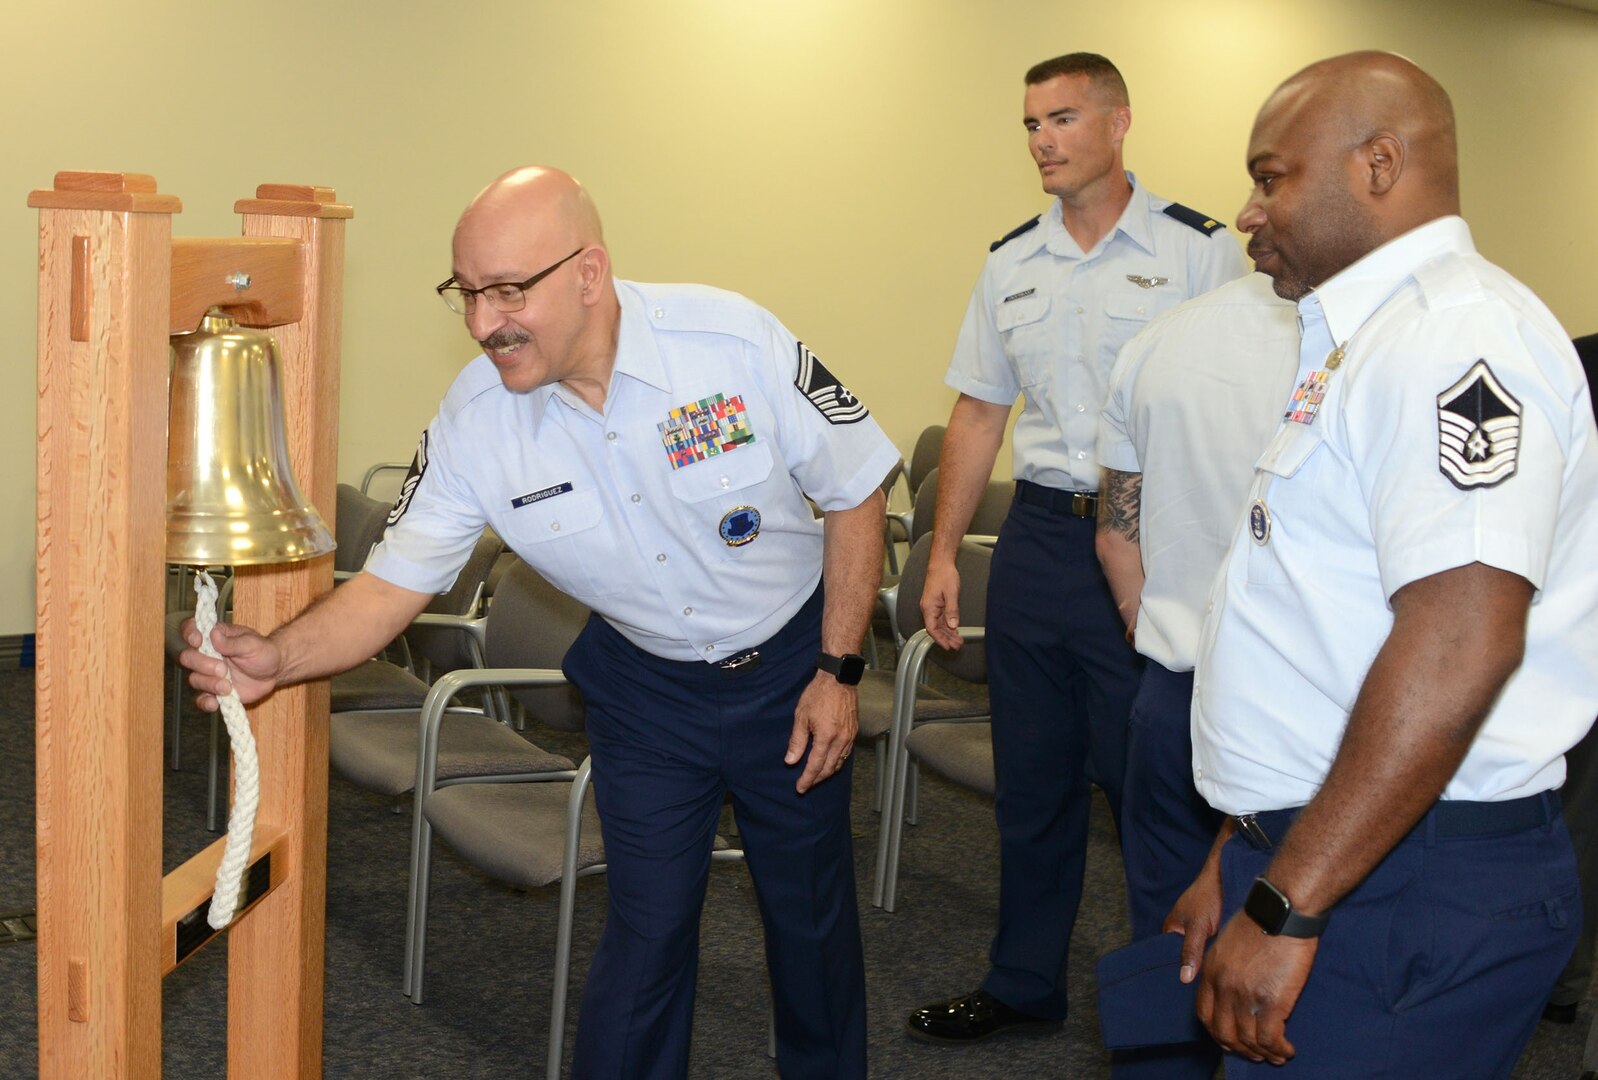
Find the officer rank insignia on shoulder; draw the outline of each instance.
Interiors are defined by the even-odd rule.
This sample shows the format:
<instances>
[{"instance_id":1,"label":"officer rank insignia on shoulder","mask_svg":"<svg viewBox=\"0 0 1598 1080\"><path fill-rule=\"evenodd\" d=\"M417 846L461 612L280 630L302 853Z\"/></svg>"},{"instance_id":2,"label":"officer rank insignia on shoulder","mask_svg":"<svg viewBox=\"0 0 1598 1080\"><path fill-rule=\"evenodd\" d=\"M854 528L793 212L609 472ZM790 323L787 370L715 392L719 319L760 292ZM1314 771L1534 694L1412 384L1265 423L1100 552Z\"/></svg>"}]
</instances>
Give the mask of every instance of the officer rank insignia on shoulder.
<instances>
[{"instance_id":1,"label":"officer rank insignia on shoulder","mask_svg":"<svg viewBox=\"0 0 1598 1080\"><path fill-rule=\"evenodd\" d=\"M1041 222L1041 215L1038 215L1012 230L990 245L990 253L997 251L1003 245L1035 228Z\"/></svg>"},{"instance_id":2,"label":"officer rank insignia on shoulder","mask_svg":"<svg viewBox=\"0 0 1598 1080\"><path fill-rule=\"evenodd\" d=\"M1211 234L1225 227L1219 221L1178 203L1172 203L1164 208L1163 213L1171 218L1207 235Z\"/></svg>"},{"instance_id":3,"label":"officer rank insignia on shoulder","mask_svg":"<svg viewBox=\"0 0 1598 1080\"><path fill-rule=\"evenodd\" d=\"M755 436L750 427L745 404L739 394L729 399L723 394L689 403L671 410L667 420L656 425L673 470L728 452L755 441Z\"/></svg>"},{"instance_id":4,"label":"officer rank insignia on shoulder","mask_svg":"<svg viewBox=\"0 0 1598 1080\"><path fill-rule=\"evenodd\" d=\"M1515 475L1518 465L1518 448L1521 426L1521 405L1498 381L1484 359L1478 361L1455 383L1437 396L1440 470L1458 489L1493 487Z\"/></svg>"},{"instance_id":5,"label":"officer rank insignia on shoulder","mask_svg":"<svg viewBox=\"0 0 1598 1080\"><path fill-rule=\"evenodd\" d=\"M428 433L424 430L411 465L400 487L399 493L386 521L387 526L393 526L403 517L410 505L413 497L428 464Z\"/></svg>"},{"instance_id":6,"label":"officer rank insignia on shoulder","mask_svg":"<svg viewBox=\"0 0 1598 1080\"><path fill-rule=\"evenodd\" d=\"M830 373L813 353L800 342L797 346L798 362L795 385L828 422L835 425L852 424L867 418L869 412L861 401L857 398Z\"/></svg>"}]
</instances>

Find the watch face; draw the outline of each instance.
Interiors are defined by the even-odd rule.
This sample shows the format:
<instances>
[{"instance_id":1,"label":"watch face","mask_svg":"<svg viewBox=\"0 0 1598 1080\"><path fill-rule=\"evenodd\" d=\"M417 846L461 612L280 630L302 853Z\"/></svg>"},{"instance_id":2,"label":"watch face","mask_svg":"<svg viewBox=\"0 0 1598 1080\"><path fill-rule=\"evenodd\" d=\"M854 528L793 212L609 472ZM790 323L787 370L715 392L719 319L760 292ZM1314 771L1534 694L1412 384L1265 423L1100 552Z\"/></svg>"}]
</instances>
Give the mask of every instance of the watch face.
<instances>
[{"instance_id":1,"label":"watch face","mask_svg":"<svg viewBox=\"0 0 1598 1080\"><path fill-rule=\"evenodd\" d=\"M1244 911L1252 919L1269 935L1280 934L1291 909L1291 905L1286 896L1262 878L1257 878L1245 900Z\"/></svg>"},{"instance_id":2,"label":"watch face","mask_svg":"<svg viewBox=\"0 0 1598 1080\"><path fill-rule=\"evenodd\" d=\"M856 654L846 654L840 658L840 667L836 676L839 682L848 685L855 685L860 682L866 669L866 663L863 656Z\"/></svg>"}]
</instances>

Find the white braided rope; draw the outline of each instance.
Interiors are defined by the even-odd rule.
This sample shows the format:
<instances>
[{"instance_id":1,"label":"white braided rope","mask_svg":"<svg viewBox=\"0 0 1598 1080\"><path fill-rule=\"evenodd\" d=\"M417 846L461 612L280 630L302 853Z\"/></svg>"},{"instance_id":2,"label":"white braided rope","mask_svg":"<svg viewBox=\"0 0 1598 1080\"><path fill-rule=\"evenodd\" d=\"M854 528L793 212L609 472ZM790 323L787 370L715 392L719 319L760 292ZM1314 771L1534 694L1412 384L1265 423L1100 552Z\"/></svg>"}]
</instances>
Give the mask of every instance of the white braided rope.
<instances>
[{"instance_id":1,"label":"white braided rope","mask_svg":"<svg viewBox=\"0 0 1598 1080\"><path fill-rule=\"evenodd\" d=\"M236 692L231 690L219 699L220 710L230 737L234 767L234 798L229 820L229 828L207 919L212 929L221 930L231 922L237 909L243 874L252 847L255 819L259 802L259 770L256 746L245 710ZM202 570L196 574L195 589L197 594L196 625L202 636L201 652L206 656L222 659L210 641L211 630L217 623L216 605L218 590L208 573Z\"/></svg>"}]
</instances>

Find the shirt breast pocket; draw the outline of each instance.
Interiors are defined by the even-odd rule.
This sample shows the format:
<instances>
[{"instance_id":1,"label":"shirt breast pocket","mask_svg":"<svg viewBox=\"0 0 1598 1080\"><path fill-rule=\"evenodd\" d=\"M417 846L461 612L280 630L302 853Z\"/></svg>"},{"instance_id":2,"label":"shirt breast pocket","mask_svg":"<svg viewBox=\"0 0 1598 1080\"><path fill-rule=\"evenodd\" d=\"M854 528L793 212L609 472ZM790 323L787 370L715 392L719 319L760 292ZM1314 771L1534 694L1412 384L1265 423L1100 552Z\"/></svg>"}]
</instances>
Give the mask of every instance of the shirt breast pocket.
<instances>
[{"instance_id":1,"label":"shirt breast pocket","mask_svg":"<svg viewBox=\"0 0 1598 1080\"><path fill-rule=\"evenodd\" d=\"M759 529L777 524L778 513L777 500L762 498L775 464L771 449L762 442L751 442L731 451L690 464L672 472L668 481L690 534L699 550L721 557L731 557L742 544L730 545L721 533L723 520L733 509L752 506L759 516Z\"/></svg>"},{"instance_id":2,"label":"shirt breast pocket","mask_svg":"<svg viewBox=\"0 0 1598 1080\"><path fill-rule=\"evenodd\" d=\"M1324 443L1321 433L1312 427L1294 422L1286 422L1256 462L1256 468L1269 479L1263 498L1266 514L1262 520L1252 502L1246 527L1253 541L1248 559L1247 578L1250 584L1275 586L1292 584L1280 557L1284 543L1305 543L1306 522L1294 518L1293 509L1303 493L1295 491L1292 498L1284 498L1284 481L1293 479L1304 469ZM1266 535L1261 543L1261 531Z\"/></svg>"},{"instance_id":3,"label":"shirt breast pocket","mask_svg":"<svg viewBox=\"0 0 1598 1080\"><path fill-rule=\"evenodd\" d=\"M580 599L602 597L622 592L627 584L615 571L618 566L610 536L602 527L605 517L602 499L595 490L569 492L542 500L514 511L510 519L514 526L506 536L512 548L560 590Z\"/></svg>"},{"instance_id":4,"label":"shirt breast pocket","mask_svg":"<svg viewBox=\"0 0 1598 1080\"><path fill-rule=\"evenodd\" d=\"M1052 360L1063 350L1063 334L1051 333L1047 317L1050 306L1047 294L1035 293L1030 296L1001 303L995 313L995 326L1001 337L1006 355L1014 365L1020 386L1033 386L1047 378Z\"/></svg>"}]
</instances>

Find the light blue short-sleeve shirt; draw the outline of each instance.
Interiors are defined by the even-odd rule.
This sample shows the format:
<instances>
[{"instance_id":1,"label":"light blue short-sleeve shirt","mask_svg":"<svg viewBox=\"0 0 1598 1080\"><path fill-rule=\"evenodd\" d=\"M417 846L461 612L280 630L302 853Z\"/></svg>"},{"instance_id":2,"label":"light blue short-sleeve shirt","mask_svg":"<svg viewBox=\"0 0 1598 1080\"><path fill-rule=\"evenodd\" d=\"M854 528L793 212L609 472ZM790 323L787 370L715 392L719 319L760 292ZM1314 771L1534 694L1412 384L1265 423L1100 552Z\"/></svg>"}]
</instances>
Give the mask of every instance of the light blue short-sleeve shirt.
<instances>
[{"instance_id":1,"label":"light blue short-sleeve shirt","mask_svg":"<svg viewBox=\"0 0 1598 1080\"><path fill-rule=\"evenodd\" d=\"M900 458L897 451L853 394L771 314L737 294L700 286L616 282L621 315L616 364L602 414L556 383L521 394L507 391L489 359L479 355L459 375L426 433L390 526L365 568L386 580L414 591L437 592L450 585L485 523L555 586L591 607L642 649L665 658L717 662L769 638L789 620L815 589L821 574L822 528L805 496L825 511L852 508L866 500Z\"/></svg>"},{"instance_id":2,"label":"light blue short-sleeve shirt","mask_svg":"<svg viewBox=\"0 0 1598 1080\"><path fill-rule=\"evenodd\" d=\"M1117 224L1090 251L1084 252L1065 228L1059 200L1042 216L993 246L972 294L944 382L955 390L979 400L1010 407L1020 395L1024 402L1012 436L1014 477L1061 490L1097 490L1099 476L1096 443L1100 411L1106 399L1110 371L1121 347L1156 315L1248 272L1235 237L1214 221L1146 192L1129 172L1133 193Z\"/></svg>"}]
</instances>

